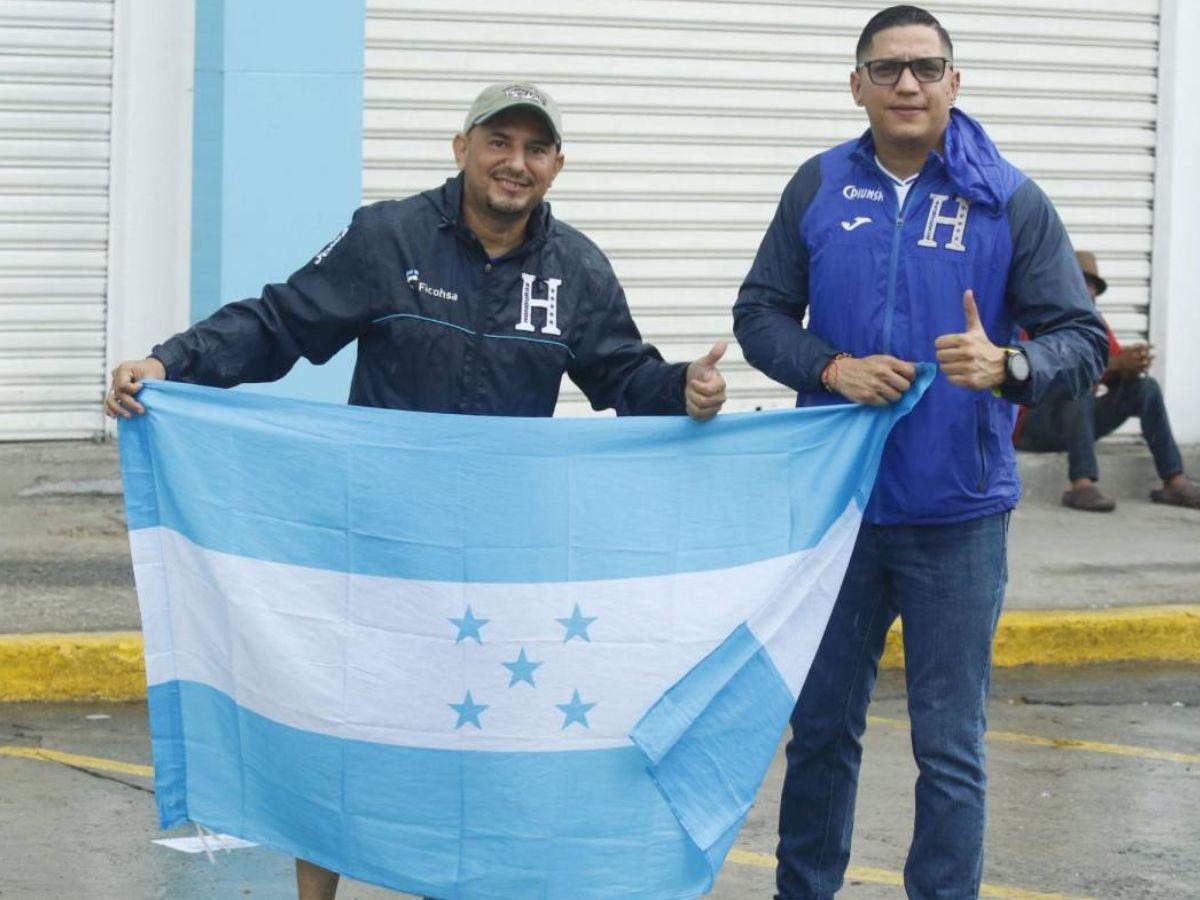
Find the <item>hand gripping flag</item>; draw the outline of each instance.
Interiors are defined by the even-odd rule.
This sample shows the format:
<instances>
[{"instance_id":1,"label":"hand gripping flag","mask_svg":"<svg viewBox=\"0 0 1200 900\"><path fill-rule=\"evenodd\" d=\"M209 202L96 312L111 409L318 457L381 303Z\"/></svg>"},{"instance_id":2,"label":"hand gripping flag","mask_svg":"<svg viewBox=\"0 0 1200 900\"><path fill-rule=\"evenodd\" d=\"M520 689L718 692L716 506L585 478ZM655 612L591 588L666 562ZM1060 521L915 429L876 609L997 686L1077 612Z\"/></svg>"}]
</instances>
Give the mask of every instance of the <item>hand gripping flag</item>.
<instances>
[{"instance_id":1,"label":"hand gripping flag","mask_svg":"<svg viewBox=\"0 0 1200 900\"><path fill-rule=\"evenodd\" d=\"M933 375L926 368L901 403L882 409L847 406L721 416L701 425L683 417L549 420L446 416L300 402L179 384L149 383L140 396L149 411L121 426L120 445L130 537L144 630L157 801L163 827L189 822L264 844L365 881L440 898L686 898L708 892L772 758L821 637L849 557L889 430L915 403Z\"/></svg>"}]
</instances>

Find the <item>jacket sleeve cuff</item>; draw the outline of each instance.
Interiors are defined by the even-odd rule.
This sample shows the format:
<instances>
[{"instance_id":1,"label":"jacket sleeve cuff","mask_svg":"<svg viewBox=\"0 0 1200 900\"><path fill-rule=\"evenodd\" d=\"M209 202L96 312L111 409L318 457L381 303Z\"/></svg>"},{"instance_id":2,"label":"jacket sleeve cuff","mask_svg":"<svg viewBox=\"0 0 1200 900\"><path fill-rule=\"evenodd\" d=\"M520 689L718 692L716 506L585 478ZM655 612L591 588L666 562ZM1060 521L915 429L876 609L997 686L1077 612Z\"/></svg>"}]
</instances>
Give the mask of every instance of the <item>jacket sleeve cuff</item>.
<instances>
[{"instance_id":1,"label":"jacket sleeve cuff","mask_svg":"<svg viewBox=\"0 0 1200 900\"><path fill-rule=\"evenodd\" d=\"M667 401L668 407L663 414L673 415L678 414L686 414L686 399L685 395L689 363L676 363L671 365L679 367L679 377L667 383L674 386L671 389L671 395Z\"/></svg>"},{"instance_id":2,"label":"jacket sleeve cuff","mask_svg":"<svg viewBox=\"0 0 1200 900\"><path fill-rule=\"evenodd\" d=\"M1000 387L1000 396L1014 404L1024 406L1034 405L1035 398L1043 394L1047 368L1052 368L1052 362L1047 356L1045 350L1034 341L1017 341L1007 346L1023 351L1030 367L1030 375L1022 384L1006 380Z\"/></svg>"},{"instance_id":3,"label":"jacket sleeve cuff","mask_svg":"<svg viewBox=\"0 0 1200 900\"><path fill-rule=\"evenodd\" d=\"M814 349L811 369L807 374L807 382L806 389L811 392L821 391L825 389L821 377L829 363L838 355L838 351L823 341L818 341Z\"/></svg>"},{"instance_id":4,"label":"jacket sleeve cuff","mask_svg":"<svg viewBox=\"0 0 1200 900\"><path fill-rule=\"evenodd\" d=\"M184 360L184 353L173 338L152 348L148 356L158 360L164 367L166 374L166 380L171 381L180 380L179 376Z\"/></svg>"}]
</instances>

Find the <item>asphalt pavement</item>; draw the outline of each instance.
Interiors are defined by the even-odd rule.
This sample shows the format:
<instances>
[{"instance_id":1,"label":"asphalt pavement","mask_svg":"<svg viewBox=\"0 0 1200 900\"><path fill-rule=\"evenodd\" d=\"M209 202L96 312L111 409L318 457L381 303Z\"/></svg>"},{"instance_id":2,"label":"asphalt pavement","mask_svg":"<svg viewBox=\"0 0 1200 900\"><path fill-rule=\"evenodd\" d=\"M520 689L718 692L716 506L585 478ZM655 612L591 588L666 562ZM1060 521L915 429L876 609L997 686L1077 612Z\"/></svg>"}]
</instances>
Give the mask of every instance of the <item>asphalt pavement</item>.
<instances>
[{"instance_id":1,"label":"asphalt pavement","mask_svg":"<svg viewBox=\"0 0 1200 900\"><path fill-rule=\"evenodd\" d=\"M990 707L990 810L983 896L1041 900L1079 898L1194 900L1200 889L1200 668L1122 664L1070 669L1023 668L998 671ZM215 862L150 844L158 834L147 769L150 761L144 704L0 704L0 899L15 900L54 898L294 898L291 860L262 847L215 854ZM842 896L854 900L895 900L904 896L900 880L913 816L912 787L916 772L909 750L902 678L895 671L882 677L869 722L851 869ZM772 895L774 838L783 765L778 755L711 896L719 900L762 900ZM340 900L380 900L397 894L349 881L339 893ZM24 756L39 750L51 758Z\"/></svg>"},{"instance_id":2,"label":"asphalt pavement","mask_svg":"<svg viewBox=\"0 0 1200 900\"><path fill-rule=\"evenodd\" d=\"M1065 669L1027 666L996 670L990 739L991 808L984 896L1023 898L1194 898L1200 896L1200 644L1200 512L1152 505L1146 497L1156 481L1144 446L1117 442L1101 449L1102 487L1121 504L1113 515L1080 514L1057 505L1066 480L1062 455L1021 456L1026 495L1012 518L1006 620L1028 616L1035 626L1002 634L1001 644L1029 640L1049 617L1077 616L1077 629L1063 634L1072 647L1106 642L1100 657L1143 661ZM0 703L0 898L294 897L290 860L263 847L217 854L215 862L158 847L143 703ZM0 444L0 697L31 652L52 666L83 658L84 642L121 664L126 696L141 697L137 610L113 443ZM872 709L851 872L842 897L902 897L901 875L912 815L911 791L915 770L909 750L901 674L885 671ZM772 891L774 834L783 760L777 757L712 896L726 900L770 897ZM1185 623L1182 657L1191 665L1150 663L1147 624L1167 611L1167 629ZM87 664L68 681L67 696L91 696ZM338 895L344 899L396 896L351 882ZM1188 470L1200 473L1200 447L1184 449ZM55 635L74 635L55 655L42 652Z\"/></svg>"}]
</instances>

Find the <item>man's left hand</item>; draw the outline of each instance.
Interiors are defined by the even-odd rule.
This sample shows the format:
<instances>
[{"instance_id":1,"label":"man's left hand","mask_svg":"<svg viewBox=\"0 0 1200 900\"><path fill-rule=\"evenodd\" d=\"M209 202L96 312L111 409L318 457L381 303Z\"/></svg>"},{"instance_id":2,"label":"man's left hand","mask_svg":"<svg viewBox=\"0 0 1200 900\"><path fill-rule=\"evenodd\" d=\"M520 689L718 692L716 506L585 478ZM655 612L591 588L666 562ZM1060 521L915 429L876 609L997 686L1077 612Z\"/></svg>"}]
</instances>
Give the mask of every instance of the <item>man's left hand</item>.
<instances>
[{"instance_id":1,"label":"man's left hand","mask_svg":"<svg viewBox=\"0 0 1200 900\"><path fill-rule=\"evenodd\" d=\"M942 335L936 339L935 344L937 362L951 383L973 390L990 389L1003 383L1006 377L1005 351L991 342L983 328L975 302L972 290L968 289L962 296L967 328L963 333Z\"/></svg>"},{"instance_id":2,"label":"man's left hand","mask_svg":"<svg viewBox=\"0 0 1200 900\"><path fill-rule=\"evenodd\" d=\"M689 364L686 375L685 394L686 412L694 419L702 421L712 418L721 408L726 398L725 392L726 384L716 365L727 350L727 342L717 342L705 356Z\"/></svg>"}]
</instances>

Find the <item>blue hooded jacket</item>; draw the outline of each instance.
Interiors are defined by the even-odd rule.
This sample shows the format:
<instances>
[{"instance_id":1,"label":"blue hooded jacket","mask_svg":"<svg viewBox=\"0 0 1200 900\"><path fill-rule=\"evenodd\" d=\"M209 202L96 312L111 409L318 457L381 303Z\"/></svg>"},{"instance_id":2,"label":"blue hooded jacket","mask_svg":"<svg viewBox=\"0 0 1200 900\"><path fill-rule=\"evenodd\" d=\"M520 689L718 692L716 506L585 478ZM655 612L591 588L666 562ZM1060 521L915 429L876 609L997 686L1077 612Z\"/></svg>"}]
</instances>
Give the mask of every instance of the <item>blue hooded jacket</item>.
<instances>
[{"instance_id":1,"label":"blue hooded jacket","mask_svg":"<svg viewBox=\"0 0 1200 900\"><path fill-rule=\"evenodd\" d=\"M227 387L241 383L272 381L285 375L301 356L318 365L355 340L358 354L348 401L356 405L433 412L519 416L552 416L564 373L580 387L596 409L613 408L621 415L683 415L686 363L667 364L653 346L642 341L618 281L602 251L582 233L555 219L544 201L531 214L524 244L500 258L489 260L480 242L460 220L463 175L438 188L400 200L383 201L358 209L347 229L284 283L267 285L260 297L227 304L210 317L151 350L172 380Z\"/></svg>"},{"instance_id":2,"label":"blue hooded jacket","mask_svg":"<svg viewBox=\"0 0 1200 900\"><path fill-rule=\"evenodd\" d=\"M966 330L962 294L972 288L984 327L993 344L1024 349L1032 374L1019 391L1007 388L1004 397L954 386L940 372L920 404L893 429L865 518L876 524L941 524L959 522L1011 509L1021 496L1011 438L1017 405L1037 403L1052 383L1076 397L1092 387L1108 364L1105 329L1089 298L1067 234L1053 206L1035 183L1002 158L978 122L953 108L941 153L931 153L899 210L893 181L877 166L871 132L807 160L788 185L734 306L735 332L747 360L770 377L798 391L799 407L845 401L823 389L819 375L839 351L861 357L883 353L914 362L936 362L935 339ZM1016 340L1021 328L1029 339Z\"/></svg>"}]
</instances>

